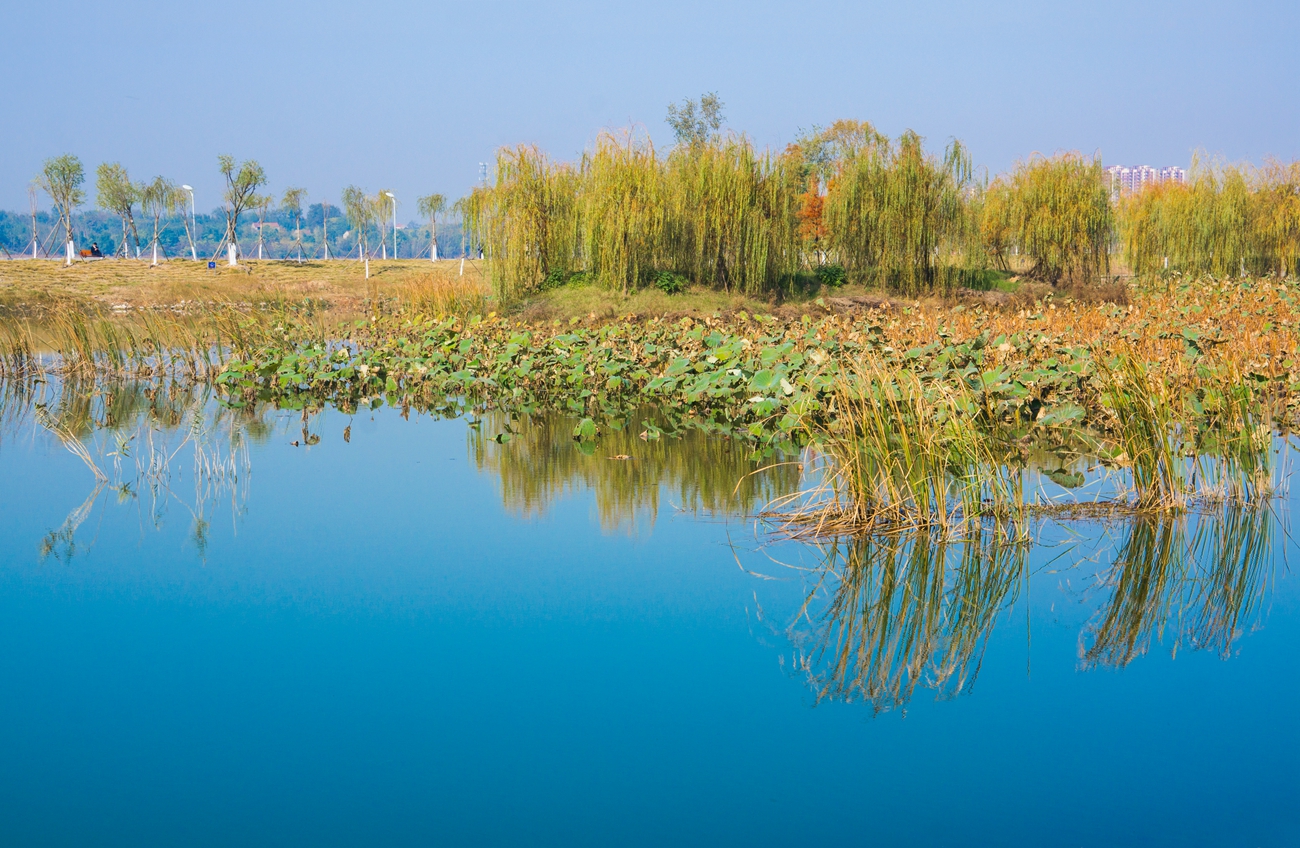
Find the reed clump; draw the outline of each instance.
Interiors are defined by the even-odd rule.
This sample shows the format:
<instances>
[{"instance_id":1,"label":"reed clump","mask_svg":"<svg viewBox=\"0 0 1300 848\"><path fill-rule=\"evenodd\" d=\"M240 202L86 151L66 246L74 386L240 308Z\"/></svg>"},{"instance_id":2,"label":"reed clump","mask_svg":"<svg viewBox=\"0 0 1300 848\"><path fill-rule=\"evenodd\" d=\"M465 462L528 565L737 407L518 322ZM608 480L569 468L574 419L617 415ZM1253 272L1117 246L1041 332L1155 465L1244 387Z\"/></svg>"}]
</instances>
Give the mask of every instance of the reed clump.
<instances>
[{"instance_id":1,"label":"reed clump","mask_svg":"<svg viewBox=\"0 0 1300 848\"><path fill-rule=\"evenodd\" d=\"M1097 425L1104 434L1101 453L1128 472L1132 494L1131 507L1141 511L1179 511L1198 505L1229 502L1240 504L1264 503L1273 496L1277 485L1271 464L1273 427L1259 400L1249 392L1241 375L1231 373L1200 391L1202 397L1211 399L1210 411L1193 395L1193 410L1176 388L1128 352L1111 358L1098 356L1099 368L1095 378L1100 391L1099 404L1104 414Z\"/></svg>"},{"instance_id":2,"label":"reed clump","mask_svg":"<svg viewBox=\"0 0 1300 848\"><path fill-rule=\"evenodd\" d=\"M995 440L977 424L981 411L975 398L959 386L923 383L914 373L884 369L875 363L857 365L836 381L829 421L810 425L809 439L820 458L820 482L797 497L797 506L783 514L785 529L793 535L819 535L917 527L954 529L988 517L1011 518L1023 512L1023 494L1020 477L995 450ZM794 499L774 505L779 512Z\"/></svg>"}]
</instances>

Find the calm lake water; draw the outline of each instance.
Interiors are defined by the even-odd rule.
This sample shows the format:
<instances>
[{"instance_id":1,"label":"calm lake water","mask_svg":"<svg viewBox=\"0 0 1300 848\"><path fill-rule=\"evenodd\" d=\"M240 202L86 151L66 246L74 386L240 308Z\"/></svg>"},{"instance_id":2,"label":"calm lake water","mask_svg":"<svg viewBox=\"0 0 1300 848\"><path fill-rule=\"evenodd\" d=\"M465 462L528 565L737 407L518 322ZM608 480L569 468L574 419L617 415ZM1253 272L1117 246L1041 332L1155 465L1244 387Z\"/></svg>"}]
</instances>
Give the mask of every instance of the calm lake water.
<instances>
[{"instance_id":1,"label":"calm lake water","mask_svg":"<svg viewBox=\"0 0 1300 848\"><path fill-rule=\"evenodd\" d=\"M0 837L3 845L780 845L1287 846L1300 844L1300 609L1286 498L1269 514L1146 525L1043 525L1040 545L1025 553L972 544L939 550L927 539L829 549L767 539L744 514L798 483L792 467L750 478L743 450L704 436L645 443L632 432L608 434L584 453L566 420L444 419L383 408L357 415L272 412L244 420L181 397L155 425L140 415L153 401L138 393L41 408L13 403L0 429ZM78 436L106 484L54 435Z\"/></svg>"}]
</instances>

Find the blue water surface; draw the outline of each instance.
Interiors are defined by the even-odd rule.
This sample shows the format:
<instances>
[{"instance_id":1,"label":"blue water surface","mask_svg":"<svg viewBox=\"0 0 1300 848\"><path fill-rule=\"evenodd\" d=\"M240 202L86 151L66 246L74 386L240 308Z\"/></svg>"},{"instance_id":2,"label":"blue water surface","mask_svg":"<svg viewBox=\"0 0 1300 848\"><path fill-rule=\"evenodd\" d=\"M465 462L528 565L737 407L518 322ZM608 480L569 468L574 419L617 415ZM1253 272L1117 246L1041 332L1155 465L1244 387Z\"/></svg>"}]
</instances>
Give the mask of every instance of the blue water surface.
<instances>
[{"instance_id":1,"label":"blue water surface","mask_svg":"<svg viewBox=\"0 0 1300 848\"><path fill-rule=\"evenodd\" d=\"M320 444L295 446L288 424L250 449L246 497L218 492L203 505L207 538L195 541L193 482L181 474L160 521L141 498L101 492L74 537L43 556L41 544L93 490L88 467L39 427L11 426L0 447L0 845L13 846L500 845L1279 846L1300 845L1300 604L1279 544L1260 611L1227 653L1159 644L1121 669L1087 667L1080 650L1099 601L1078 589L1097 568L1055 548L1036 552L1027 592L999 617L970 690L946 699L920 688L904 707L878 713L868 704L816 698L785 634L807 588L795 565L816 556L793 542L763 546L746 518L675 510L666 495L653 519L612 531L600 522L594 493L580 485L528 515L503 502L500 478L477 467L466 450L467 423L380 410L351 419L328 413L317 422Z\"/></svg>"}]
</instances>

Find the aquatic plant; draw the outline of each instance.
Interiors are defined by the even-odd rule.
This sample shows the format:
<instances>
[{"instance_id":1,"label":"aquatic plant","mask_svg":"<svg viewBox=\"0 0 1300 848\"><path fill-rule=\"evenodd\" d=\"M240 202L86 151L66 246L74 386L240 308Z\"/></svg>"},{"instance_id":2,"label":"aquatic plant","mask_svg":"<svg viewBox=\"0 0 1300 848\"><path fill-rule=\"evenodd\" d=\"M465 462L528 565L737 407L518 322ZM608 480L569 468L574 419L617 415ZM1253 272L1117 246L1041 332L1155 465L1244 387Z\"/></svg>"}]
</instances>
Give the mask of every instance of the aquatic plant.
<instances>
[{"instance_id":1,"label":"aquatic plant","mask_svg":"<svg viewBox=\"0 0 1300 848\"><path fill-rule=\"evenodd\" d=\"M820 484L798 495L799 506L786 512L784 503L775 505L786 531L795 535L874 531L916 526L950 528L988 516L1009 517L1022 512L1023 496L1019 477L997 452L997 440L978 425L979 407L973 395L961 385L924 384L918 376L907 371L885 370L878 362L854 365L836 379L828 417L809 423L808 439L822 459Z\"/></svg>"}]
</instances>

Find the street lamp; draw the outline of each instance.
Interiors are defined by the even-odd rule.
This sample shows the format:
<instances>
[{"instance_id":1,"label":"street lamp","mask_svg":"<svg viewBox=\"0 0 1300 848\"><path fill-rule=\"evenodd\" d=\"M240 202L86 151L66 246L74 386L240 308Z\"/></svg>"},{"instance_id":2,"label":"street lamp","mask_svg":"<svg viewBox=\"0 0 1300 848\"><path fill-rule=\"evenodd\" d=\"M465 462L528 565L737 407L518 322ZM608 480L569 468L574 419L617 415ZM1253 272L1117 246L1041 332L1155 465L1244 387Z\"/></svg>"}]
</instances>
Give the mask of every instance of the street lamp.
<instances>
[{"instance_id":1,"label":"street lamp","mask_svg":"<svg viewBox=\"0 0 1300 848\"><path fill-rule=\"evenodd\" d=\"M197 254L194 235L197 231L194 197L193 189L188 185L182 185L182 189L187 191L190 195L191 199L191 216L192 220L191 231L192 234L190 239L191 243L192 257L192 261L197 261Z\"/></svg>"},{"instance_id":2,"label":"street lamp","mask_svg":"<svg viewBox=\"0 0 1300 848\"><path fill-rule=\"evenodd\" d=\"M397 234L397 202L395 196L392 192L385 192L386 196L392 199L393 219L394 260L398 259Z\"/></svg>"}]
</instances>

